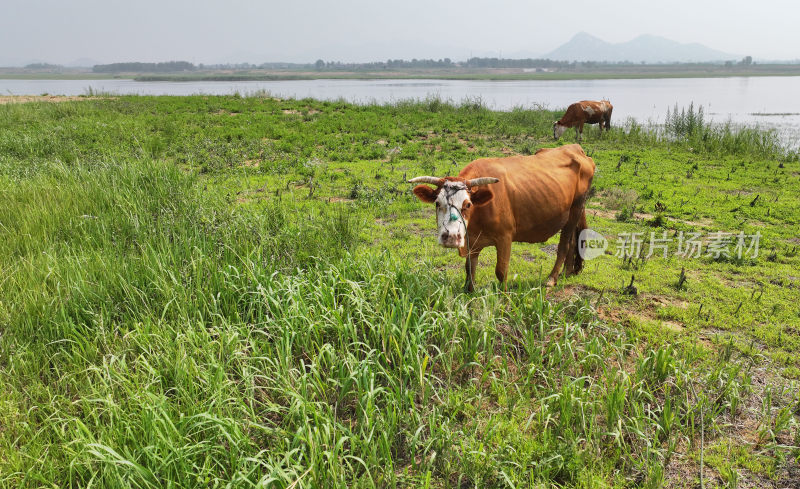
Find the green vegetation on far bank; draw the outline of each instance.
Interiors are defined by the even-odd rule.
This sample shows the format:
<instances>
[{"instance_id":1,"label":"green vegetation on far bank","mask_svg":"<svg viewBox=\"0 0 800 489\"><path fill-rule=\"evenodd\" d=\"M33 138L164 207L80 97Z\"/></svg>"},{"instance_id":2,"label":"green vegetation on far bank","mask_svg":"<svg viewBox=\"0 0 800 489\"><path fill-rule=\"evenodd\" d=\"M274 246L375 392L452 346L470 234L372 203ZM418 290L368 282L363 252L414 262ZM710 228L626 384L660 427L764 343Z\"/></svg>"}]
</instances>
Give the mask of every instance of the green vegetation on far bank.
<instances>
[{"instance_id":1,"label":"green vegetation on far bank","mask_svg":"<svg viewBox=\"0 0 800 489\"><path fill-rule=\"evenodd\" d=\"M729 232L761 235L759 256L617 258L610 253L587 262L583 272L546 291L541 284L553 262L552 244L514 244L507 288L494 284L493 249L483 251L474 295L462 294L463 260L435 244L433 211L412 197L407 179L419 174L452 175L476 157L534 153L538 148L571 142L574 132L553 143L551 110L489 111L476 99L453 103L434 98L383 106L239 96L147 97L124 96L110 99L0 105L0 454L0 487L576 487L785 487L796 481L800 451L800 356L799 288L800 163L797 153L781 147L774 133L707 126L693 110L675 110L660 130L612 120L612 131L598 137L595 125L584 130L584 147L598 165L587 222L613 244L621 233L665 234ZM636 294L625 288L634 274Z\"/></svg>"},{"instance_id":2,"label":"green vegetation on far bank","mask_svg":"<svg viewBox=\"0 0 800 489\"><path fill-rule=\"evenodd\" d=\"M134 80L143 82L154 81L269 81L292 80L333 79L424 79L461 80L494 80L498 81L531 80L581 80L604 79L648 79L671 78L710 78L772 76L800 76L800 66L795 70L756 71L738 70L719 71L715 70L660 71L605 72L601 70L588 72L526 72L503 70L483 70L477 71L457 70L449 71L437 70L369 72L316 72L223 73L166 74L160 75L132 75Z\"/></svg>"},{"instance_id":3,"label":"green vegetation on far bank","mask_svg":"<svg viewBox=\"0 0 800 489\"><path fill-rule=\"evenodd\" d=\"M0 69L0 79L41 80L83 80L104 79L121 78L126 79L133 78L133 75L127 76L122 76L107 74L99 74L83 72L78 73L64 72L25 72L6 69Z\"/></svg>"},{"instance_id":4,"label":"green vegetation on far bank","mask_svg":"<svg viewBox=\"0 0 800 489\"><path fill-rule=\"evenodd\" d=\"M325 79L443 79L466 80L545 80L612 79L689 78L779 76L800 76L800 64L735 64L728 66L721 64L654 64L640 65L627 63L558 63L537 68L484 66L451 64L446 66L419 67L404 64L380 66L376 63L368 64L360 68L347 65L326 67L317 70L311 65L299 65L282 68L278 62L267 68L245 67L234 66L227 68L196 67L179 71L167 71L171 65L149 69L144 68L154 64L138 63L103 65L91 72L79 69L24 69L0 68L0 79L95 79L120 78L141 81L262 81Z\"/></svg>"}]
</instances>

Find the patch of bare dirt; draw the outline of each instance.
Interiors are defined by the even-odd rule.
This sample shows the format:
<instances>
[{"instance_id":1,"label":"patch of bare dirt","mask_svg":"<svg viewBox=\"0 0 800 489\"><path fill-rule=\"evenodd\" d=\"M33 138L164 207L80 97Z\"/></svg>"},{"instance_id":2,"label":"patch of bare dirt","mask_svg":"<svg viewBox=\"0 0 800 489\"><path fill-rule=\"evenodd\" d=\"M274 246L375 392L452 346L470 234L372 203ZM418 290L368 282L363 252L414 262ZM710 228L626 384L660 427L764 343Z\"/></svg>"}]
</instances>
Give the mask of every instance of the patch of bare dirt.
<instances>
[{"instance_id":1,"label":"patch of bare dirt","mask_svg":"<svg viewBox=\"0 0 800 489\"><path fill-rule=\"evenodd\" d=\"M689 305L687 301L663 295L647 294L643 294L640 298L648 307L655 308L669 306L675 306L683 309L687 309Z\"/></svg>"},{"instance_id":2,"label":"patch of bare dirt","mask_svg":"<svg viewBox=\"0 0 800 489\"><path fill-rule=\"evenodd\" d=\"M755 192L753 191L741 189L735 189L733 190L723 190L723 192L729 194L729 195L740 196L747 196L751 195Z\"/></svg>"},{"instance_id":3,"label":"patch of bare dirt","mask_svg":"<svg viewBox=\"0 0 800 489\"><path fill-rule=\"evenodd\" d=\"M554 243L554 244L547 245L542 247L541 250L549 255L555 256L557 251L558 246L559 245Z\"/></svg>"},{"instance_id":4,"label":"patch of bare dirt","mask_svg":"<svg viewBox=\"0 0 800 489\"><path fill-rule=\"evenodd\" d=\"M594 208L586 208L585 211L587 215L600 217L608 219L615 219L615 212L602 209Z\"/></svg>"},{"instance_id":5,"label":"patch of bare dirt","mask_svg":"<svg viewBox=\"0 0 800 489\"><path fill-rule=\"evenodd\" d=\"M282 113L284 114L291 115L311 115L320 113L322 111L320 111L316 109L308 109L304 112L299 110L293 109L282 109Z\"/></svg>"},{"instance_id":6,"label":"patch of bare dirt","mask_svg":"<svg viewBox=\"0 0 800 489\"><path fill-rule=\"evenodd\" d=\"M684 220L670 219L695 227L708 227L712 225L713 221L707 218L704 218L696 221L690 220Z\"/></svg>"},{"instance_id":7,"label":"patch of bare dirt","mask_svg":"<svg viewBox=\"0 0 800 489\"><path fill-rule=\"evenodd\" d=\"M587 208L585 212L589 215L596 216L612 220L616 218L616 212L598 208ZM654 216L648 213L634 213L634 217L638 219L652 219Z\"/></svg>"},{"instance_id":8,"label":"patch of bare dirt","mask_svg":"<svg viewBox=\"0 0 800 489\"><path fill-rule=\"evenodd\" d=\"M573 285L568 285L562 288L556 288L548 293L548 298L553 299L560 302L569 300L576 297L583 299L593 300L599 296L599 292L594 288L578 284Z\"/></svg>"},{"instance_id":9,"label":"patch of bare dirt","mask_svg":"<svg viewBox=\"0 0 800 489\"><path fill-rule=\"evenodd\" d=\"M223 109L220 109L215 112L212 113L215 115L223 115L236 116L241 114L238 112L234 112Z\"/></svg>"},{"instance_id":10,"label":"patch of bare dirt","mask_svg":"<svg viewBox=\"0 0 800 489\"><path fill-rule=\"evenodd\" d=\"M735 288L746 289L751 290L760 287L760 284L756 282L747 280L736 280L725 278L721 278L722 282L726 284L728 287Z\"/></svg>"},{"instance_id":11,"label":"patch of bare dirt","mask_svg":"<svg viewBox=\"0 0 800 489\"><path fill-rule=\"evenodd\" d=\"M670 217L666 217L667 220L681 223L695 227L708 227L714 223L711 219L688 220L678 219ZM617 212L599 208L587 208L586 213L591 216L594 216L612 220L616 219ZM635 212L633 216L636 219L650 220L656 217L652 214Z\"/></svg>"},{"instance_id":12,"label":"patch of bare dirt","mask_svg":"<svg viewBox=\"0 0 800 489\"><path fill-rule=\"evenodd\" d=\"M597 309L598 318L604 321L610 322L616 324L621 323L625 318L621 309L601 307Z\"/></svg>"},{"instance_id":13,"label":"patch of bare dirt","mask_svg":"<svg viewBox=\"0 0 800 489\"><path fill-rule=\"evenodd\" d=\"M457 142L461 145L466 147L466 151L469 152L474 152L477 150L474 144L471 142L467 140L460 137L457 137Z\"/></svg>"}]
</instances>

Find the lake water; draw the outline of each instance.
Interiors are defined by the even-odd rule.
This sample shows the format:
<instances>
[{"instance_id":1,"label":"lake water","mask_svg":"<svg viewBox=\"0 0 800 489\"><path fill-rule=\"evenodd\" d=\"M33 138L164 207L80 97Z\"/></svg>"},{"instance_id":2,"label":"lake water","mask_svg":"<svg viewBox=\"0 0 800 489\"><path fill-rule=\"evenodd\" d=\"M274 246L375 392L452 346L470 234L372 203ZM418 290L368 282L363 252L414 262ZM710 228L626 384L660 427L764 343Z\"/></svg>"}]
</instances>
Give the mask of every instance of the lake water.
<instances>
[{"instance_id":1,"label":"lake water","mask_svg":"<svg viewBox=\"0 0 800 489\"><path fill-rule=\"evenodd\" d=\"M488 107L498 110L509 110L515 107L531 108L538 106L553 109L564 108L572 102L585 99L609 99L614 106L612 124L622 124L630 117L641 123L663 123L667 111L675 106L686 107L691 103L704 109L708 121L753 125L777 129L785 142L796 147L800 141L800 97L795 97L800 85L800 77L733 77L729 78L697 78L673 79L480 81L472 80L337 80L198 82L138 82L126 79L80 80L20 80L0 79L0 95L29 95L83 95L91 90L121 94L167 95L216 94L220 95L238 93L244 95L264 90L275 96L285 98L311 98L327 100L343 99L357 103L388 103L409 99L423 99L433 96L456 102L479 98Z\"/></svg>"}]
</instances>

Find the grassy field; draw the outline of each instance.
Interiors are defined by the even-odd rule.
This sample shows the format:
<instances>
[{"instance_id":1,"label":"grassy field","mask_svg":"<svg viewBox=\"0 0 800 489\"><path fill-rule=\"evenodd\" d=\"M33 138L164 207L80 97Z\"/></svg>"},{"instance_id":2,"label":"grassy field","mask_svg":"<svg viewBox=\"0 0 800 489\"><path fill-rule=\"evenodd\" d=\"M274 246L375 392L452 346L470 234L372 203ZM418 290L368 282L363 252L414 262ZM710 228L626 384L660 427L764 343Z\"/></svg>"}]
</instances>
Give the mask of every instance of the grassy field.
<instances>
[{"instance_id":1,"label":"grassy field","mask_svg":"<svg viewBox=\"0 0 800 489\"><path fill-rule=\"evenodd\" d=\"M598 165L587 223L610 240L609 251L551 290L541 287L554 258L554 243L514 245L507 288L494 283L492 249L483 251L474 294L463 294L463 260L435 244L433 210L412 196L406 179L420 174L453 175L475 157L533 153L539 148L572 142L574 131L555 144L550 127L557 113L533 110L489 111L478 101L449 102L435 99L374 107L308 100L281 100L264 97L133 97L0 105L0 487L784 487L794 487L800 479L800 357L800 238L800 161L770 133L708 126L692 111L672 116L666 128L654 129L612 120L612 131L599 137L593 125L585 130L583 146ZM759 253L707 255L710 235L715 232L760 236ZM643 233L645 254L627 259L613 255L619 233ZM675 256L680 233L700 232L705 241L700 258ZM651 233L670 240L669 256L645 257Z\"/></svg>"}]
</instances>

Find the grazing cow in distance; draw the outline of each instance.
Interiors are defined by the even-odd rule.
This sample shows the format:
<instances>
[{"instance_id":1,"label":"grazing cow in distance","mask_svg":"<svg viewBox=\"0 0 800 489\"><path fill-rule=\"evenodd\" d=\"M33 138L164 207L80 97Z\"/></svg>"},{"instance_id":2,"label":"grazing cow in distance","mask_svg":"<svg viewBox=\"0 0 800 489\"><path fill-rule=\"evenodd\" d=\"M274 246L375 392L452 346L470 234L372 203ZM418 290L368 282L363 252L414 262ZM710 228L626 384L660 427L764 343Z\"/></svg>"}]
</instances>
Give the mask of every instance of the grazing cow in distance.
<instances>
[{"instance_id":1,"label":"grazing cow in distance","mask_svg":"<svg viewBox=\"0 0 800 489\"><path fill-rule=\"evenodd\" d=\"M613 108L610 102L606 100L600 101L581 101L570 105L565 113L559 121L554 122L553 127L553 131L554 139L558 140L568 127L576 127L577 139L579 143L581 141L584 124L599 124L601 135L604 125L606 130L610 130L610 121Z\"/></svg>"},{"instance_id":2,"label":"grazing cow in distance","mask_svg":"<svg viewBox=\"0 0 800 489\"><path fill-rule=\"evenodd\" d=\"M478 159L465 166L457 177L439 177L423 176L411 179L409 183L422 183L434 186L418 185L412 191L422 202L435 203L439 245L448 248L458 248L460 256L466 257L466 289L472 292L479 253L484 247L495 246L497 253L495 276L501 283L506 281L512 242L542 243L561 231L555 264L546 285L553 286L566 260L566 274L576 274L582 269L583 261L579 251L579 233L587 227L584 206L595 170L595 164L579 145L573 144L551 149L540 149L534 155Z\"/></svg>"}]
</instances>

